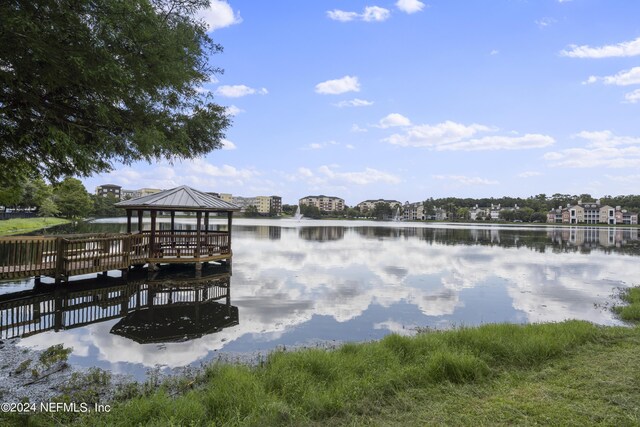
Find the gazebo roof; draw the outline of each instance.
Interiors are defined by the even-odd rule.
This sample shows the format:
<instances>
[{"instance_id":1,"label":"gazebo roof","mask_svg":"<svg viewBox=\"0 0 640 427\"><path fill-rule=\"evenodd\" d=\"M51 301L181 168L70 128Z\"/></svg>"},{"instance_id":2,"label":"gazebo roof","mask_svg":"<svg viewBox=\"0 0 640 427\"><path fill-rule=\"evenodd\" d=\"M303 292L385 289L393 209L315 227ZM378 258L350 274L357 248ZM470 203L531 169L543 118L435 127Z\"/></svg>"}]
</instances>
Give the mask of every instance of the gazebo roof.
<instances>
[{"instance_id":1,"label":"gazebo roof","mask_svg":"<svg viewBox=\"0 0 640 427\"><path fill-rule=\"evenodd\" d=\"M184 185L171 189L162 191L154 194L123 201L116 203L115 206L126 209L163 210L173 210L177 211L181 210L228 211L239 211L240 207L209 194Z\"/></svg>"}]
</instances>

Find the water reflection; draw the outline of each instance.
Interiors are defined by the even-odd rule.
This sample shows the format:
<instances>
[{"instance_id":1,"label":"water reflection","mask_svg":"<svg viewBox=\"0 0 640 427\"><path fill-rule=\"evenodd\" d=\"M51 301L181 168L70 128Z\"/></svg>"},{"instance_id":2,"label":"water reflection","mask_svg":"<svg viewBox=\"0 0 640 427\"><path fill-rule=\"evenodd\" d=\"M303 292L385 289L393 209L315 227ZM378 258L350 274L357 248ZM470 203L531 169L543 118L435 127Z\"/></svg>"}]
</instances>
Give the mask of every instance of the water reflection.
<instances>
[{"instance_id":1,"label":"water reflection","mask_svg":"<svg viewBox=\"0 0 640 427\"><path fill-rule=\"evenodd\" d=\"M199 276L195 277L192 269L173 268L149 273L145 268L133 272L127 280L107 276L97 279L86 279L59 286L53 285L41 285L31 290L0 295L0 338L4 339L20 337L25 338L42 332L68 330L114 319L122 319L112 327L110 332L140 343L176 342L197 338L238 324L238 309L230 304L230 275L228 268L205 267Z\"/></svg>"},{"instance_id":2,"label":"water reflection","mask_svg":"<svg viewBox=\"0 0 640 427\"><path fill-rule=\"evenodd\" d=\"M610 312L594 305L610 302L614 288L638 284L640 244L637 228L585 227L543 227L465 226L337 221L239 220L234 221L233 308L242 313L242 322L232 313L237 325L221 329L208 328L208 319L198 316L193 305L188 313L161 308L184 297L162 291L152 298L161 309L141 315L134 311L134 294L149 299L149 289L115 292L99 298L117 312L119 316L80 328L63 329L58 333L36 334L23 340L23 344L43 348L59 342L75 347L73 356L87 365L101 364L105 368L125 370L125 365L150 366L158 365L182 366L213 358L219 352L248 353L323 341L360 341L380 338L391 332L408 334L415 326L440 328L496 322L516 323L558 321L573 318L604 324L619 324ZM180 332L178 336L194 338L181 342L146 344L145 337L156 335L155 342L163 341L168 336L156 331L155 321L176 323L171 327L180 329L180 317L191 318L191 324L199 323L192 333ZM205 297L193 295L205 312L217 313ZM163 277L165 289L175 289L177 278ZM127 293L128 311L122 315L122 299ZM194 226L195 220L182 219L184 228ZM148 326L130 328L138 320ZM228 301L222 299L213 302L229 306ZM25 287L14 282L3 286Z\"/></svg>"}]
</instances>

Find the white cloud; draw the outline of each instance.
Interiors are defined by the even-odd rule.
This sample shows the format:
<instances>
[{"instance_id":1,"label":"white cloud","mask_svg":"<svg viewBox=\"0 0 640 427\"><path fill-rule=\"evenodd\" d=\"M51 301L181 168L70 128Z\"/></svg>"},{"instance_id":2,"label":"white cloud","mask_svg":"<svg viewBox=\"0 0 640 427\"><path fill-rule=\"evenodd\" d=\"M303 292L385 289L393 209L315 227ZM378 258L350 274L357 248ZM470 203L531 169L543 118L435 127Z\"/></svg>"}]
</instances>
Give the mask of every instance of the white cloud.
<instances>
[{"instance_id":1,"label":"white cloud","mask_svg":"<svg viewBox=\"0 0 640 427\"><path fill-rule=\"evenodd\" d=\"M222 142L222 150L234 150L237 148L235 144L233 142L226 139L223 139Z\"/></svg>"},{"instance_id":2,"label":"white cloud","mask_svg":"<svg viewBox=\"0 0 640 427\"><path fill-rule=\"evenodd\" d=\"M417 125L410 128L403 134L394 134L384 140L394 145L420 147L435 147L441 145L460 141L473 135L480 131L488 131L492 129L484 125L473 124L468 126L451 121L447 121L434 125Z\"/></svg>"},{"instance_id":3,"label":"white cloud","mask_svg":"<svg viewBox=\"0 0 640 427\"><path fill-rule=\"evenodd\" d=\"M526 172L519 173L517 176L521 178L527 178L535 176L538 176L543 175L539 172L535 171L524 171Z\"/></svg>"},{"instance_id":4,"label":"white cloud","mask_svg":"<svg viewBox=\"0 0 640 427\"><path fill-rule=\"evenodd\" d=\"M332 167L324 165L317 169L320 174L333 181L340 181L348 184L363 185L382 182L394 184L400 183L401 179L395 175L372 168L365 168L365 170L360 172L341 172L335 171Z\"/></svg>"},{"instance_id":5,"label":"white cloud","mask_svg":"<svg viewBox=\"0 0 640 427\"><path fill-rule=\"evenodd\" d=\"M499 50L495 49L494 48L491 52L490 50L490 55L495 56L493 55L497 55L499 54Z\"/></svg>"},{"instance_id":6,"label":"white cloud","mask_svg":"<svg viewBox=\"0 0 640 427\"><path fill-rule=\"evenodd\" d=\"M433 175L432 178L438 180L447 181L451 181L459 184L466 185L495 185L499 183L498 181L486 179L478 177L469 177L461 175Z\"/></svg>"},{"instance_id":7,"label":"white cloud","mask_svg":"<svg viewBox=\"0 0 640 427\"><path fill-rule=\"evenodd\" d=\"M633 91L626 94L625 93L625 98L626 102L631 103L637 103L640 99L640 89L637 89Z\"/></svg>"},{"instance_id":8,"label":"white cloud","mask_svg":"<svg viewBox=\"0 0 640 427\"><path fill-rule=\"evenodd\" d=\"M569 49L560 51L560 55L568 57L579 58L597 58L620 57L627 57L640 55L640 36L637 39L612 45L607 45L599 47L591 47L587 45L583 45L579 46L570 44Z\"/></svg>"},{"instance_id":9,"label":"white cloud","mask_svg":"<svg viewBox=\"0 0 640 427\"><path fill-rule=\"evenodd\" d=\"M348 22L359 18L361 16L355 12L349 12L336 9L331 11L327 11L327 15L330 19L339 21L344 22Z\"/></svg>"},{"instance_id":10,"label":"white cloud","mask_svg":"<svg viewBox=\"0 0 640 427\"><path fill-rule=\"evenodd\" d=\"M545 147L554 144L555 140L550 136L538 134L528 134L521 136L490 135L479 138L470 138L480 132L496 131L493 127L477 124L466 125L450 121L446 121L435 125L418 125L408 128L404 134L394 134L382 140L395 145L407 147L424 147L439 151L473 151L496 150L515 150Z\"/></svg>"},{"instance_id":11,"label":"white cloud","mask_svg":"<svg viewBox=\"0 0 640 427\"><path fill-rule=\"evenodd\" d=\"M559 151L549 152L544 155L544 159L548 161L551 166L571 168L589 168L593 167L614 168L635 168L640 167L640 138L621 136L617 136L608 130L606 131L589 132L585 131L579 133L574 136L588 141L584 147L564 149Z\"/></svg>"},{"instance_id":12,"label":"white cloud","mask_svg":"<svg viewBox=\"0 0 640 427\"><path fill-rule=\"evenodd\" d=\"M321 165L314 173L311 169L302 167L298 169L298 174L300 179L304 179L310 185L320 188L325 188L331 186L337 186L366 185L377 183L382 183L397 184L402 181L399 177L390 173L367 167L362 171L354 171L344 172L337 170L339 166L333 165Z\"/></svg>"},{"instance_id":13,"label":"white cloud","mask_svg":"<svg viewBox=\"0 0 640 427\"><path fill-rule=\"evenodd\" d=\"M362 15L362 19L367 22L380 22L385 20L390 17L390 10L376 6L366 6Z\"/></svg>"},{"instance_id":14,"label":"white cloud","mask_svg":"<svg viewBox=\"0 0 640 427\"><path fill-rule=\"evenodd\" d=\"M601 80L604 84L611 85L625 86L630 85L640 84L640 67L634 67L633 69L621 71L617 74L603 77L591 76L584 82L589 84L594 83Z\"/></svg>"},{"instance_id":15,"label":"white cloud","mask_svg":"<svg viewBox=\"0 0 640 427\"><path fill-rule=\"evenodd\" d=\"M232 105L226 107L226 113L229 115L234 116L240 113L245 112L245 110L241 109L238 107L234 105Z\"/></svg>"},{"instance_id":16,"label":"white cloud","mask_svg":"<svg viewBox=\"0 0 640 427\"><path fill-rule=\"evenodd\" d=\"M393 127L406 126L410 126L411 124L410 120L406 117L400 114L396 113L391 113L385 117L380 120L377 127L385 129L386 128Z\"/></svg>"},{"instance_id":17,"label":"white cloud","mask_svg":"<svg viewBox=\"0 0 640 427\"><path fill-rule=\"evenodd\" d=\"M255 94L265 95L268 94L268 90L265 88L257 89L244 85L224 85L218 87L215 92L215 94L220 96L227 97L235 98Z\"/></svg>"},{"instance_id":18,"label":"white cloud","mask_svg":"<svg viewBox=\"0 0 640 427\"><path fill-rule=\"evenodd\" d=\"M538 134L525 134L527 135L517 137L507 136L488 136L480 138L466 140L449 144L441 145L436 148L438 150L464 151L506 150L514 150L538 148L546 147L554 144L555 140L550 136Z\"/></svg>"},{"instance_id":19,"label":"white cloud","mask_svg":"<svg viewBox=\"0 0 640 427\"><path fill-rule=\"evenodd\" d=\"M339 102L335 104L334 105L341 108L346 107L355 107L370 106L374 104L374 102L357 98L355 98L351 100L344 100Z\"/></svg>"},{"instance_id":20,"label":"white cloud","mask_svg":"<svg viewBox=\"0 0 640 427\"><path fill-rule=\"evenodd\" d=\"M356 20L361 20L367 22L382 22L390 17L390 10L376 6L366 6L361 14L356 12L345 11L337 9L327 11L327 15L330 19L342 22L348 22Z\"/></svg>"},{"instance_id":21,"label":"white cloud","mask_svg":"<svg viewBox=\"0 0 640 427\"><path fill-rule=\"evenodd\" d=\"M425 4L420 1L416 0L398 0L395 4L398 9L408 14L412 14L417 12L422 11L425 6Z\"/></svg>"},{"instance_id":22,"label":"white cloud","mask_svg":"<svg viewBox=\"0 0 640 427\"><path fill-rule=\"evenodd\" d=\"M226 1L218 0L210 0L210 8L200 11L197 16L204 21L209 31L213 31L222 28L243 22L238 11L236 14L231 7Z\"/></svg>"},{"instance_id":23,"label":"white cloud","mask_svg":"<svg viewBox=\"0 0 640 427\"><path fill-rule=\"evenodd\" d=\"M359 125L355 124L353 124L350 131L353 132L359 133L368 132L368 129L360 127Z\"/></svg>"},{"instance_id":24,"label":"white cloud","mask_svg":"<svg viewBox=\"0 0 640 427\"><path fill-rule=\"evenodd\" d=\"M551 25L557 22L554 18L546 17L540 19L535 21L536 24L541 28L543 28Z\"/></svg>"},{"instance_id":25,"label":"white cloud","mask_svg":"<svg viewBox=\"0 0 640 427\"><path fill-rule=\"evenodd\" d=\"M306 149L315 150L324 148L331 145L338 145L337 141L332 140L320 143L312 143L307 146Z\"/></svg>"},{"instance_id":26,"label":"white cloud","mask_svg":"<svg viewBox=\"0 0 640 427\"><path fill-rule=\"evenodd\" d=\"M356 149L354 148L356 147L351 144L347 144L344 146L348 149Z\"/></svg>"},{"instance_id":27,"label":"white cloud","mask_svg":"<svg viewBox=\"0 0 640 427\"><path fill-rule=\"evenodd\" d=\"M321 94L340 94L348 92L360 92L360 85L357 76L348 76L348 75L339 79L329 80L319 83L315 87L315 92Z\"/></svg>"}]
</instances>

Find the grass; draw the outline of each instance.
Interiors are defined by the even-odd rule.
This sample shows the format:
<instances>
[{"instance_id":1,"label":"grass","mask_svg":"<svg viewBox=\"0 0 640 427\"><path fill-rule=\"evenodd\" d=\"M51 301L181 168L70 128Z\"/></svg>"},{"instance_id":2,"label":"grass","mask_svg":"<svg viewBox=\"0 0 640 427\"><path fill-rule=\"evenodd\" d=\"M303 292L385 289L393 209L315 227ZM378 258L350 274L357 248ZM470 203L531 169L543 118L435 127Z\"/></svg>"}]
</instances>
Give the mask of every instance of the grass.
<instances>
[{"instance_id":1,"label":"grass","mask_svg":"<svg viewBox=\"0 0 640 427\"><path fill-rule=\"evenodd\" d=\"M628 288L622 291L620 297L626 304L626 305L612 307L614 311L623 321L635 323L640 323L640 287L635 287L631 288Z\"/></svg>"},{"instance_id":2,"label":"grass","mask_svg":"<svg viewBox=\"0 0 640 427\"><path fill-rule=\"evenodd\" d=\"M0 236L5 236L23 234L45 228L70 222L69 220L60 218L46 217L40 217L36 218L21 218L5 220L0 221Z\"/></svg>"},{"instance_id":3,"label":"grass","mask_svg":"<svg viewBox=\"0 0 640 427\"><path fill-rule=\"evenodd\" d=\"M496 324L447 331L422 333L414 337L391 335L378 342L345 345L334 351L311 349L294 352L274 352L261 365L253 367L220 363L211 365L195 378L162 385L156 389L140 388L127 394L109 413L65 414L65 422L81 425L349 425L474 425L550 424L569 425L640 425L640 373L636 368L640 362L640 328L603 327L580 321L568 321L561 323L524 325ZM48 425L52 419L40 413L28 420L34 425Z\"/></svg>"}]
</instances>

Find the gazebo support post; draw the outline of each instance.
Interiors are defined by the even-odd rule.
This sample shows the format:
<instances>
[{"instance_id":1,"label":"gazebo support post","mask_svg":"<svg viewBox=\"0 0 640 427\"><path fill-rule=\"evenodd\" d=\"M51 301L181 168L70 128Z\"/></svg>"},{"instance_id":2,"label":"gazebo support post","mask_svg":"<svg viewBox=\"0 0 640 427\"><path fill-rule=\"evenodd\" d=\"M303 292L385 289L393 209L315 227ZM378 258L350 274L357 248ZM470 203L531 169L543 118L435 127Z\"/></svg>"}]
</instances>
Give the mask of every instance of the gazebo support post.
<instances>
[{"instance_id":1,"label":"gazebo support post","mask_svg":"<svg viewBox=\"0 0 640 427\"><path fill-rule=\"evenodd\" d=\"M170 212L171 216L171 234L174 234L175 232L175 211L172 211Z\"/></svg>"},{"instance_id":2,"label":"gazebo support post","mask_svg":"<svg viewBox=\"0 0 640 427\"><path fill-rule=\"evenodd\" d=\"M126 210L127 214L127 233L129 234L131 233L132 219L132 212L131 208Z\"/></svg>"},{"instance_id":3,"label":"gazebo support post","mask_svg":"<svg viewBox=\"0 0 640 427\"><path fill-rule=\"evenodd\" d=\"M157 258L156 248L155 247L156 223L157 211L153 210L150 211L151 221L151 228L149 242L149 252L150 258Z\"/></svg>"},{"instance_id":4,"label":"gazebo support post","mask_svg":"<svg viewBox=\"0 0 640 427\"><path fill-rule=\"evenodd\" d=\"M200 262L202 245L201 236L202 215L202 211L197 211L197 221L196 240L197 238L196 245L196 252L194 258L196 263L195 265L196 271L200 271L202 267L202 263Z\"/></svg>"},{"instance_id":5,"label":"gazebo support post","mask_svg":"<svg viewBox=\"0 0 640 427\"><path fill-rule=\"evenodd\" d=\"M142 231L143 225L143 210L138 209L137 213L138 219L138 232L141 233Z\"/></svg>"}]
</instances>

